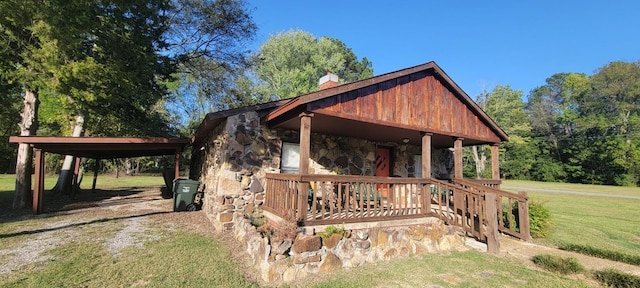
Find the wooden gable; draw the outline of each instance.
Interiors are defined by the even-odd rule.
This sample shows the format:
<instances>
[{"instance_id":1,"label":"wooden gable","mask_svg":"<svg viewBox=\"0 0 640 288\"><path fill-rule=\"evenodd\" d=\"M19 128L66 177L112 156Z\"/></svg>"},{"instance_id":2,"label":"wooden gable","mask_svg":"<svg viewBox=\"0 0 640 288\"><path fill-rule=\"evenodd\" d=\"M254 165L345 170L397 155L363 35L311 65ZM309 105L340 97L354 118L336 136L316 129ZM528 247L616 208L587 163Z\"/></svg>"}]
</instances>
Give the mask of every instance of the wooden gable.
<instances>
[{"instance_id":1,"label":"wooden gable","mask_svg":"<svg viewBox=\"0 0 640 288\"><path fill-rule=\"evenodd\" d=\"M381 125L468 139L491 143L499 143L507 140L506 134L465 94L453 83L449 82L447 77L440 74L437 69L424 69L412 73L350 90L332 96L310 101L307 105L307 110L315 113Z\"/></svg>"}]
</instances>

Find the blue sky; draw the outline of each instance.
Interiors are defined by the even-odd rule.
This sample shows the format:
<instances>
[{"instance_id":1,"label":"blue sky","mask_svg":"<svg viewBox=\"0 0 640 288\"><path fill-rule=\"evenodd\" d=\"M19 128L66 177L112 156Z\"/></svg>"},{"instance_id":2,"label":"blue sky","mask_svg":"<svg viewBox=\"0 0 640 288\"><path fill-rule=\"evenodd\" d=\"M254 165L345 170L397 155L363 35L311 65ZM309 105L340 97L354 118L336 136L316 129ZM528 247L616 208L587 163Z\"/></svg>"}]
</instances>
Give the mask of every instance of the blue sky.
<instances>
[{"instance_id":1,"label":"blue sky","mask_svg":"<svg viewBox=\"0 0 640 288\"><path fill-rule=\"evenodd\" d=\"M546 78L558 72L578 72L591 74L600 67L612 61L640 61L640 1L592 1L545 1L366 1L314 1L256 0L248 3L254 8L252 15L259 29L252 49L256 49L272 35L294 29L304 30L317 37L326 36L339 39L352 49L359 58L365 56L373 62L374 76L429 62L434 61L473 99L484 89L490 90L497 85L510 85L514 89L523 91L525 96L535 87L543 85Z\"/></svg>"}]
</instances>

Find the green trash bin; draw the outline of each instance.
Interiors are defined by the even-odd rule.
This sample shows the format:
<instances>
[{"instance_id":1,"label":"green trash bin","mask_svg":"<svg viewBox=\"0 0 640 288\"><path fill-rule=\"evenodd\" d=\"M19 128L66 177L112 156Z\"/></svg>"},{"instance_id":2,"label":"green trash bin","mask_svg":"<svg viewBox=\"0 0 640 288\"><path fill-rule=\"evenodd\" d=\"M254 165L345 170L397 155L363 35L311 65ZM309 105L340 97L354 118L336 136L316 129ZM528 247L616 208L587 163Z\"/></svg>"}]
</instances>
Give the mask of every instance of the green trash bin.
<instances>
[{"instance_id":1,"label":"green trash bin","mask_svg":"<svg viewBox=\"0 0 640 288\"><path fill-rule=\"evenodd\" d=\"M182 179L181 178L173 180L173 191L174 207L173 211L186 211L186 207L194 202L194 199L198 189L199 181L188 179Z\"/></svg>"}]
</instances>

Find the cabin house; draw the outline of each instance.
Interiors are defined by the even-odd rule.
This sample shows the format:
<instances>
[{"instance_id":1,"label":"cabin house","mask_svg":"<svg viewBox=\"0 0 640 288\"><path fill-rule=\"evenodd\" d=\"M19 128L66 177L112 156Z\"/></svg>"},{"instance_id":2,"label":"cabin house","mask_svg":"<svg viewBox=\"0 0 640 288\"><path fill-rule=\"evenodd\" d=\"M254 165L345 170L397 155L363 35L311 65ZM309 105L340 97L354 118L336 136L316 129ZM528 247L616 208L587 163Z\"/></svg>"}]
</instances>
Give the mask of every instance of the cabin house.
<instances>
[{"instance_id":1,"label":"cabin house","mask_svg":"<svg viewBox=\"0 0 640 288\"><path fill-rule=\"evenodd\" d=\"M500 191L499 144L508 140L508 136L434 61L424 64L342 85L334 74L329 74L320 80L318 91L293 98L208 114L198 128L192 140L193 147L190 177L201 181L205 188L204 209L218 231L233 231L237 238L246 242L249 253L258 255L255 261L266 267L263 276L266 280L286 278L287 270L290 276L321 272L324 262L331 262L343 267L353 267L376 258L385 259L391 254L416 253L415 230L405 228L417 225L426 229L456 229L462 233L487 243L490 251L497 251L499 243L496 236L501 232L523 239L529 239L526 195ZM491 144L492 179L483 180L462 179L462 146ZM273 221L287 221L296 225L299 240L310 245L284 244L261 238L251 231L249 219L262 215ZM355 233L332 248L311 236L329 225L340 226ZM393 247L379 241L395 227L406 232L411 243ZM278 260L287 256L297 257L290 268L276 269ZM344 254L346 246L361 248L358 256ZM445 233L432 242L442 244ZM282 250L283 257L275 257L276 250ZM319 249L302 249L311 245Z\"/></svg>"}]
</instances>

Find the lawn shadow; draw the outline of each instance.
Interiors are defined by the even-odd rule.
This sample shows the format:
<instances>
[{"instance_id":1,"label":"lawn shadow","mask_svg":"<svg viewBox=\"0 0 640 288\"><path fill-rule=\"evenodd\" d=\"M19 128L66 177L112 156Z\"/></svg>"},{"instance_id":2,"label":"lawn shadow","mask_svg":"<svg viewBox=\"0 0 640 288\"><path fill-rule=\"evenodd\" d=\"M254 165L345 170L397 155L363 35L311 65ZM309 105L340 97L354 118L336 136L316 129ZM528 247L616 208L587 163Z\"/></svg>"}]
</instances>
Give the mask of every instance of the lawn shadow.
<instances>
[{"instance_id":1,"label":"lawn shadow","mask_svg":"<svg viewBox=\"0 0 640 288\"><path fill-rule=\"evenodd\" d=\"M15 210L11 208L13 191L1 192L3 196L0 215L0 223L6 223L22 221L32 219L38 219L62 215L66 215L83 212L88 209L142 203L148 202L151 203L160 200L166 199L166 195L162 194L159 187L132 187L128 188L85 190L81 190L72 195L54 193L50 191L45 191L44 198L44 213L37 215L33 214L31 207Z\"/></svg>"},{"instance_id":2,"label":"lawn shadow","mask_svg":"<svg viewBox=\"0 0 640 288\"><path fill-rule=\"evenodd\" d=\"M30 235L40 233L53 231L93 224L98 223L102 223L119 220L126 219L131 219L135 218L168 213L174 213L171 211L159 211L155 212L152 212L134 215L121 216L117 217L105 218L88 221L67 224L55 227L44 228L32 230L19 231L14 233L0 234L0 239L13 237L25 235Z\"/></svg>"}]
</instances>

